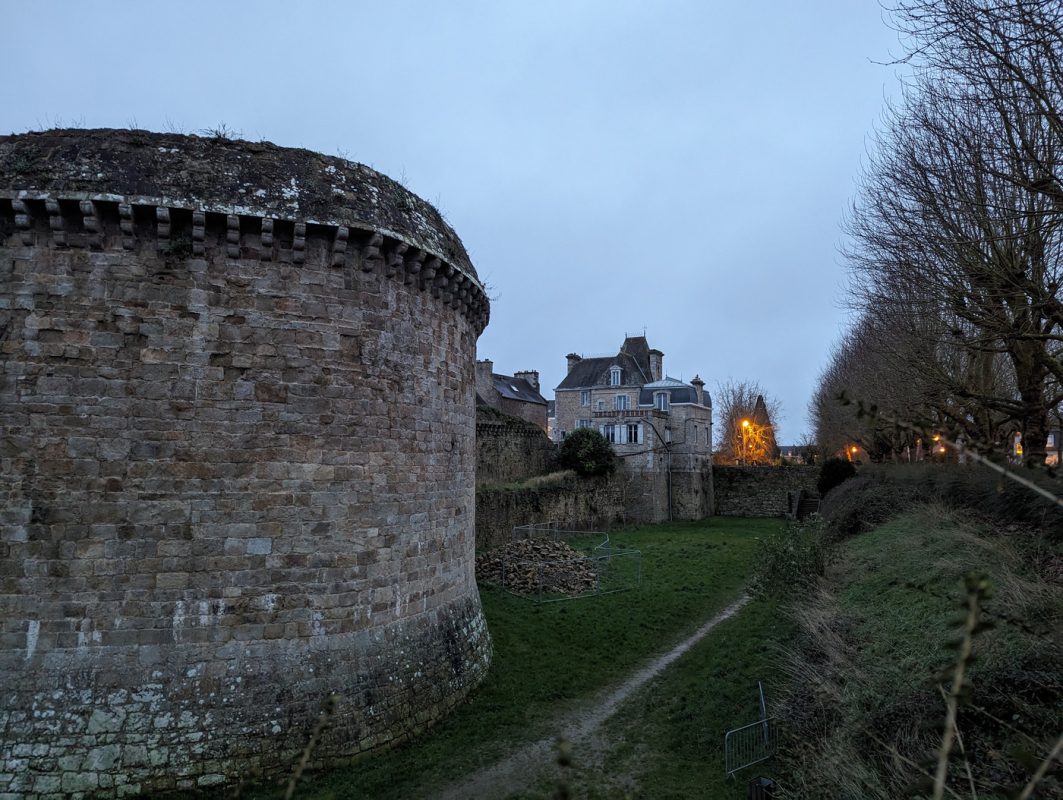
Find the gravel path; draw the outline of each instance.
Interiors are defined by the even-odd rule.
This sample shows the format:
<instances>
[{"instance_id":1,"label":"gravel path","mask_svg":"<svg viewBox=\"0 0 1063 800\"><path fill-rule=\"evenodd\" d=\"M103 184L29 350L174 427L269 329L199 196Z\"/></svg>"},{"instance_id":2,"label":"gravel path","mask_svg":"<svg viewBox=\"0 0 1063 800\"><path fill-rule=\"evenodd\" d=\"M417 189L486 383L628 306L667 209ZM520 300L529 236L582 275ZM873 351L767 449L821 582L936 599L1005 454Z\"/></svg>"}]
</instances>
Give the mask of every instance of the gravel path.
<instances>
[{"instance_id":1,"label":"gravel path","mask_svg":"<svg viewBox=\"0 0 1063 800\"><path fill-rule=\"evenodd\" d=\"M534 786L555 768L557 738L562 738L581 750L580 762L586 765L586 758L601 759L610 744L599 735L599 726L615 713L624 701L703 638L719 623L731 617L750 601L748 596L743 596L704 624L685 640L639 669L620 685L592 704L580 708L562 717L555 724L558 735L540 740L524 747L502 760L477 772L450 786L434 796L438 800L499 800L516 791Z\"/></svg>"}]
</instances>

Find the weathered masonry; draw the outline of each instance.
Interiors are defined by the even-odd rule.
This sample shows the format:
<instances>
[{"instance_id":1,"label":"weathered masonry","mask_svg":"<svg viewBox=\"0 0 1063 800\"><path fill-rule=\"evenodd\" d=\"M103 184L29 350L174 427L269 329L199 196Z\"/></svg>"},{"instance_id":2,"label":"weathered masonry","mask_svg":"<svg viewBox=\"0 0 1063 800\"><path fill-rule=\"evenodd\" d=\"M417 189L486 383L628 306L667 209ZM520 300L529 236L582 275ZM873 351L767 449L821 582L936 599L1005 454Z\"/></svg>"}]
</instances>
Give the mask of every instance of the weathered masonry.
<instances>
[{"instance_id":1,"label":"weathered masonry","mask_svg":"<svg viewBox=\"0 0 1063 800\"><path fill-rule=\"evenodd\" d=\"M337 695L336 713L313 757L323 764L400 741L444 715L482 678L491 655L474 578L474 349L490 312L484 291L459 239L433 208L381 174L343 160L272 145L131 131L69 130L0 138L0 793L31 797L153 795L290 769L327 697Z\"/></svg>"}]
</instances>

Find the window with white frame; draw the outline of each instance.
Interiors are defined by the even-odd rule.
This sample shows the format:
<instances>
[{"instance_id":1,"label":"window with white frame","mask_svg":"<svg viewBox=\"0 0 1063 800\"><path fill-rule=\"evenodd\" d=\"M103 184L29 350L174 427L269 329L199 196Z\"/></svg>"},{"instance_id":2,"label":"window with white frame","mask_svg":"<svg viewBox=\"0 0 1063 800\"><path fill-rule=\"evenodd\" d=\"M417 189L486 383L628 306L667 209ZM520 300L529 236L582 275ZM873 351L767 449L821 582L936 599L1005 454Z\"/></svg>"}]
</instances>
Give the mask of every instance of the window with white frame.
<instances>
[{"instance_id":1,"label":"window with white frame","mask_svg":"<svg viewBox=\"0 0 1063 800\"><path fill-rule=\"evenodd\" d=\"M630 423L626 426L627 440L628 444L638 444L642 442L641 431L641 424L635 423Z\"/></svg>"},{"instance_id":2,"label":"window with white frame","mask_svg":"<svg viewBox=\"0 0 1063 800\"><path fill-rule=\"evenodd\" d=\"M670 407L669 400L669 392L659 392L654 394L654 404L656 409L662 411L668 411Z\"/></svg>"},{"instance_id":3,"label":"window with white frame","mask_svg":"<svg viewBox=\"0 0 1063 800\"><path fill-rule=\"evenodd\" d=\"M592 428L592 421L589 419L576 419L576 429L587 428Z\"/></svg>"},{"instance_id":4,"label":"window with white frame","mask_svg":"<svg viewBox=\"0 0 1063 800\"><path fill-rule=\"evenodd\" d=\"M607 424L602 427L601 432L604 438L609 442L613 444L618 443L618 426L611 424Z\"/></svg>"},{"instance_id":5,"label":"window with white frame","mask_svg":"<svg viewBox=\"0 0 1063 800\"><path fill-rule=\"evenodd\" d=\"M595 409L602 412L605 408L605 401L601 399L596 400L596 404Z\"/></svg>"},{"instance_id":6,"label":"window with white frame","mask_svg":"<svg viewBox=\"0 0 1063 800\"><path fill-rule=\"evenodd\" d=\"M621 383L621 367L615 366L610 368L609 375L609 382L611 386L619 386Z\"/></svg>"},{"instance_id":7,"label":"window with white frame","mask_svg":"<svg viewBox=\"0 0 1063 800\"><path fill-rule=\"evenodd\" d=\"M628 410L628 397L625 395L616 395L614 399L614 409L619 411Z\"/></svg>"},{"instance_id":8,"label":"window with white frame","mask_svg":"<svg viewBox=\"0 0 1063 800\"><path fill-rule=\"evenodd\" d=\"M580 406L586 407L590 405L590 394L591 394L589 390L580 390Z\"/></svg>"}]
</instances>

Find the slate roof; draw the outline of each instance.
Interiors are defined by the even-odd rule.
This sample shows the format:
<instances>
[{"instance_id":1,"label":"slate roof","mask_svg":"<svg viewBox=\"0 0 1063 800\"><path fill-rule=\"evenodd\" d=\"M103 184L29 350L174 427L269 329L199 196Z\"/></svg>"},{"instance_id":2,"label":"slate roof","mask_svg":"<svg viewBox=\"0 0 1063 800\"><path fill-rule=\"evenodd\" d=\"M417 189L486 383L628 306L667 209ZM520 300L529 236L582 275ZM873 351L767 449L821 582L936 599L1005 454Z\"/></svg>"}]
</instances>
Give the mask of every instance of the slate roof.
<instances>
[{"instance_id":1,"label":"slate roof","mask_svg":"<svg viewBox=\"0 0 1063 800\"><path fill-rule=\"evenodd\" d=\"M503 398L511 399L534 404L547 405L547 401L542 396L526 379L494 373L492 373L493 386Z\"/></svg>"},{"instance_id":2,"label":"slate roof","mask_svg":"<svg viewBox=\"0 0 1063 800\"><path fill-rule=\"evenodd\" d=\"M640 391L639 400L639 406L649 407L654 405L654 393L664 390L670 391L670 404L697 403L697 392L693 386L676 379L666 376L663 380L645 384ZM711 399L707 393L704 393L704 405L711 407Z\"/></svg>"},{"instance_id":3,"label":"slate roof","mask_svg":"<svg viewBox=\"0 0 1063 800\"><path fill-rule=\"evenodd\" d=\"M621 381L622 385L640 385L650 380L649 346L645 336L626 338L618 354L614 356L584 358L576 364L557 387L558 390L586 388L608 384L608 369L617 364L622 370Z\"/></svg>"}]
</instances>

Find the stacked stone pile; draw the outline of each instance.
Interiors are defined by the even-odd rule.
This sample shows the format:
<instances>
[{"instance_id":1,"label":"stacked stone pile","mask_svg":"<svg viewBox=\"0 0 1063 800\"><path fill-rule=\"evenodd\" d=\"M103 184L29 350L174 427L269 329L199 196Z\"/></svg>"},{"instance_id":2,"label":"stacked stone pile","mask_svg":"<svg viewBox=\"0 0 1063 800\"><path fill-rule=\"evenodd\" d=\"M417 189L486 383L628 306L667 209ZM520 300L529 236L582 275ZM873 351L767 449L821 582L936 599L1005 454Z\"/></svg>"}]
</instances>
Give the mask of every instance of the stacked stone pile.
<instances>
[{"instance_id":1,"label":"stacked stone pile","mask_svg":"<svg viewBox=\"0 0 1063 800\"><path fill-rule=\"evenodd\" d=\"M578 595L594 590L597 579L595 562L563 542L544 539L527 539L517 541L478 555L476 570L477 581L497 584L514 593L527 595L546 594Z\"/></svg>"}]
</instances>

